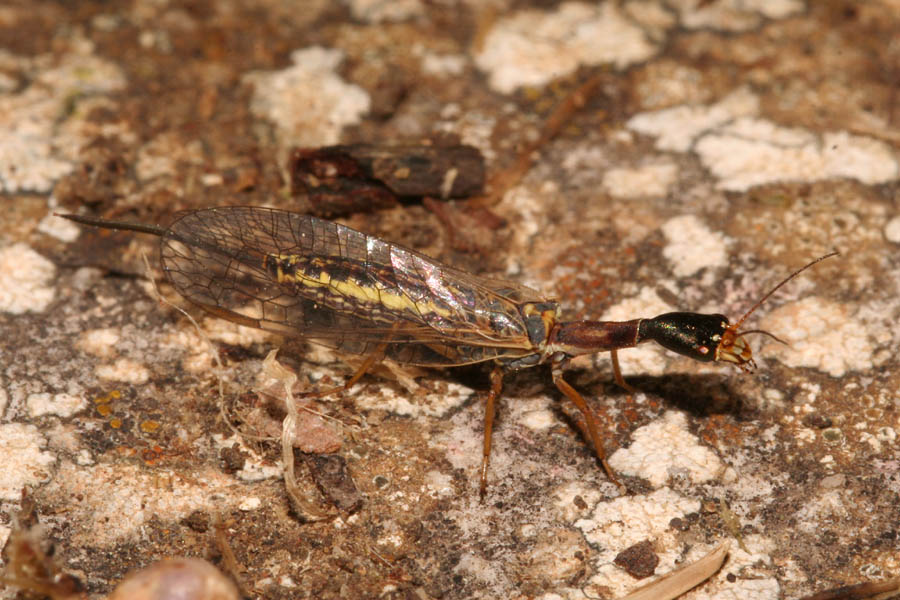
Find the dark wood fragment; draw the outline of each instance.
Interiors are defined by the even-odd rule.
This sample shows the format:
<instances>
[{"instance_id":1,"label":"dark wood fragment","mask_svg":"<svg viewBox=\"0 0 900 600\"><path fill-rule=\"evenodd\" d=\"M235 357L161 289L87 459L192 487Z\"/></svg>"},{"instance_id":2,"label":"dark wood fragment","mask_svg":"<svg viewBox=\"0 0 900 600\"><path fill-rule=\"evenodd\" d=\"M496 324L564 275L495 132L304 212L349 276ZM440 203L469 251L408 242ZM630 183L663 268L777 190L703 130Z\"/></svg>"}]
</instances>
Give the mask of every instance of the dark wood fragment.
<instances>
[{"instance_id":1,"label":"dark wood fragment","mask_svg":"<svg viewBox=\"0 0 900 600\"><path fill-rule=\"evenodd\" d=\"M484 158L476 148L464 145L435 146L421 145L384 146L367 144L356 144L315 148L297 148L292 153L289 166L293 195L306 195L317 215L332 216L392 207L402 199L429 197L440 198L460 198L482 193L485 177Z\"/></svg>"}]
</instances>

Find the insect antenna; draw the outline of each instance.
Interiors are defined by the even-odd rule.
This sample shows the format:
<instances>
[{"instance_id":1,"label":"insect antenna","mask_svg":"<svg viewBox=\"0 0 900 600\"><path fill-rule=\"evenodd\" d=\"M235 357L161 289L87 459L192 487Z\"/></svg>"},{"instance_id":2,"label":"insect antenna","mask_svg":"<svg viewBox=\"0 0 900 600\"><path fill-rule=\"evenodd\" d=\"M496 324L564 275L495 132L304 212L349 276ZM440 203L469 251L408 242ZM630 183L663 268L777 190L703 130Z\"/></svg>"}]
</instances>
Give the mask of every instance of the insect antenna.
<instances>
[{"instance_id":1,"label":"insect antenna","mask_svg":"<svg viewBox=\"0 0 900 600\"><path fill-rule=\"evenodd\" d=\"M803 272L818 263L828 258L841 254L836 250L814 260L792 273L775 286L759 300L735 323L727 328L736 333L749 316L753 313L777 291L783 286ZM741 332L741 335L748 333L761 333L769 336L780 342L785 343L772 334L762 330L753 330L745 332Z\"/></svg>"},{"instance_id":2,"label":"insect antenna","mask_svg":"<svg viewBox=\"0 0 900 600\"><path fill-rule=\"evenodd\" d=\"M740 332L740 335L755 334L762 334L767 336L773 339L778 342L789 346L788 342L785 341L768 331L759 329L753 330L748 330Z\"/></svg>"}]
</instances>

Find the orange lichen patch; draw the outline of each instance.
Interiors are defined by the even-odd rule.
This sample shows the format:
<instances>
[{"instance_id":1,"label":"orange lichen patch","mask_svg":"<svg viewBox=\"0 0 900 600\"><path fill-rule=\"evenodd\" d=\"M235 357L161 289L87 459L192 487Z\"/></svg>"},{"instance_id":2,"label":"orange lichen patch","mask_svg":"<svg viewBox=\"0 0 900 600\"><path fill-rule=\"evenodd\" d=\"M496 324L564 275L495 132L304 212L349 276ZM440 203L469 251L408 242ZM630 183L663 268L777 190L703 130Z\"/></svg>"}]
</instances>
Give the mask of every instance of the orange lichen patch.
<instances>
[{"instance_id":1,"label":"orange lichen patch","mask_svg":"<svg viewBox=\"0 0 900 600\"><path fill-rule=\"evenodd\" d=\"M629 434L633 429L632 425L626 421L620 422L615 422L615 430L619 433L625 434Z\"/></svg>"},{"instance_id":2,"label":"orange lichen patch","mask_svg":"<svg viewBox=\"0 0 900 600\"><path fill-rule=\"evenodd\" d=\"M151 466L159 462L164 456L164 449L157 445L150 448L145 448L140 451L141 457L145 464Z\"/></svg>"},{"instance_id":3,"label":"orange lichen patch","mask_svg":"<svg viewBox=\"0 0 900 600\"><path fill-rule=\"evenodd\" d=\"M113 400L117 400L121 397L121 393L117 390L113 390L105 394L94 399L97 411L102 417L107 417L111 414L113 410L110 404Z\"/></svg>"},{"instance_id":4,"label":"orange lichen patch","mask_svg":"<svg viewBox=\"0 0 900 600\"><path fill-rule=\"evenodd\" d=\"M133 457L138 454L138 450L129 446L123 446L121 445L116 447L116 451L120 456L128 458L129 457Z\"/></svg>"},{"instance_id":5,"label":"orange lichen patch","mask_svg":"<svg viewBox=\"0 0 900 600\"><path fill-rule=\"evenodd\" d=\"M121 419L117 418L111 418L109 422L110 427L114 429L118 429L122 426L122 422Z\"/></svg>"},{"instance_id":6,"label":"orange lichen patch","mask_svg":"<svg viewBox=\"0 0 900 600\"><path fill-rule=\"evenodd\" d=\"M153 420L148 420L140 423L140 428L143 432L148 433L153 433L157 431L161 426L160 422Z\"/></svg>"},{"instance_id":7,"label":"orange lichen patch","mask_svg":"<svg viewBox=\"0 0 900 600\"><path fill-rule=\"evenodd\" d=\"M639 422L640 418L640 411L630 407L623 410L623 415L625 419L628 423L634 423Z\"/></svg>"},{"instance_id":8,"label":"orange lichen patch","mask_svg":"<svg viewBox=\"0 0 900 600\"><path fill-rule=\"evenodd\" d=\"M708 444L714 446L718 444L720 439L734 440L739 439L741 432L741 428L728 421L726 417L719 415L710 415L705 426L700 433L701 439Z\"/></svg>"},{"instance_id":9,"label":"orange lichen patch","mask_svg":"<svg viewBox=\"0 0 900 600\"><path fill-rule=\"evenodd\" d=\"M716 432L710 429L706 429L702 431L700 436L703 441L710 445L715 447L718 443L719 436Z\"/></svg>"}]
</instances>

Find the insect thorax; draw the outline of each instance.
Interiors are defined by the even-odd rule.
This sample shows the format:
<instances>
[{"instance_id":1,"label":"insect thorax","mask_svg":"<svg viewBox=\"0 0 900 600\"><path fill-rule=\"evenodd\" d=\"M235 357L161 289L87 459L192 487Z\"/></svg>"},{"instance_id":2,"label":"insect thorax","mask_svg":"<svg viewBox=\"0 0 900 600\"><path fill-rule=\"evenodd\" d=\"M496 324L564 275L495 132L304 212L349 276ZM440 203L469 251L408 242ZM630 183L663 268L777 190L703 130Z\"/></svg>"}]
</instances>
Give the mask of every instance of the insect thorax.
<instances>
[{"instance_id":1,"label":"insect thorax","mask_svg":"<svg viewBox=\"0 0 900 600\"><path fill-rule=\"evenodd\" d=\"M505 367L512 370L534 366L545 362L549 356L549 351L547 343L551 332L555 326L560 313L558 303L551 301L542 302L525 303L520 306L520 310L530 342L535 350L535 353L503 363Z\"/></svg>"}]
</instances>

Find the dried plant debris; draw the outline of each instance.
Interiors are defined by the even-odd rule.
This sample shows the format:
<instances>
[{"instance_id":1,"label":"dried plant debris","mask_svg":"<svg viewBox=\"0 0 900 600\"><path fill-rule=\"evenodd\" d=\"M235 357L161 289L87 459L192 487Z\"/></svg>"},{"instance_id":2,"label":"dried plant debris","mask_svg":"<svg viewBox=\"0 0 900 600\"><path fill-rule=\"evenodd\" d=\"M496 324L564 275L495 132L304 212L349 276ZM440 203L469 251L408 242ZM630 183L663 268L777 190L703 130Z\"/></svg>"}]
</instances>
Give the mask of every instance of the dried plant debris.
<instances>
[{"instance_id":1,"label":"dried plant debris","mask_svg":"<svg viewBox=\"0 0 900 600\"><path fill-rule=\"evenodd\" d=\"M430 197L443 199L468 197L480 193L484 187L485 171L484 158L476 147L462 145L426 145L375 146L370 143L316 148L299 148L292 152L288 167L291 175L292 193L304 197L312 206L314 214L331 217L376 210L397 206L401 199Z\"/></svg>"}]
</instances>

